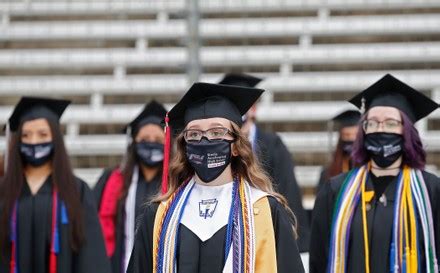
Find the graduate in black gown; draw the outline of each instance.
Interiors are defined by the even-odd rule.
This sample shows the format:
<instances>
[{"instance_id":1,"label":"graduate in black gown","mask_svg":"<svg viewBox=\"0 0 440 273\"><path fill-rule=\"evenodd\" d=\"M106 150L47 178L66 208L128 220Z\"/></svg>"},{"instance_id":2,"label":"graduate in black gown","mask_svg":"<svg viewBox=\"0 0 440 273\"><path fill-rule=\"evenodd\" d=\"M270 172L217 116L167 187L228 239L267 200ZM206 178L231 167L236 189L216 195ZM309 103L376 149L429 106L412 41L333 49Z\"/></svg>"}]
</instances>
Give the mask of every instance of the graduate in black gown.
<instances>
[{"instance_id":1,"label":"graduate in black gown","mask_svg":"<svg viewBox=\"0 0 440 273\"><path fill-rule=\"evenodd\" d=\"M127 272L171 272L188 273L200 272L204 273L229 272L304 272L295 238L295 227L292 214L284 197L274 192L270 179L264 173L254 157L250 143L240 130L243 115L259 97L263 90L206 83L195 83L174 108L170 111L165 120L169 122L165 152L169 147L170 127L178 134L176 141L176 150L169 168L169 175L163 178L164 191L162 196L154 200L144 213L142 221L138 228L134 247ZM164 170L168 169L167 156L164 160Z\"/></svg>"},{"instance_id":2,"label":"graduate in black gown","mask_svg":"<svg viewBox=\"0 0 440 273\"><path fill-rule=\"evenodd\" d=\"M440 246L440 178L423 170L426 162L426 155L419 134L413 124L439 107L437 103L391 75L388 74L349 101L366 112L362 115L359 133L353 147L352 159L359 166L348 172L335 177L325 184L318 195L313 212L311 244L310 251L310 273L335 272L369 272L373 273L390 272L438 272L438 261Z\"/></svg>"},{"instance_id":3,"label":"graduate in black gown","mask_svg":"<svg viewBox=\"0 0 440 273\"><path fill-rule=\"evenodd\" d=\"M105 237L107 252L112 261L112 268L114 273L125 272L133 245L135 229L135 221L144 209L144 204L152 197L158 193L161 185L163 154L163 145L165 137L162 121L166 113L165 108L159 103L153 100L143 108L143 111L125 128L129 138L129 143L122 164L115 168L106 170L100 178L94 189L98 204L99 215Z\"/></svg>"},{"instance_id":4,"label":"graduate in black gown","mask_svg":"<svg viewBox=\"0 0 440 273\"><path fill-rule=\"evenodd\" d=\"M25 97L20 100L9 120L9 142L5 175L0 183L0 209L1 213L0 232L1 261L0 273L22 272L31 273L109 273L110 263L106 256L103 238L97 214L96 203L92 192L84 182L74 176L64 144L59 122L60 117L70 101Z\"/></svg>"},{"instance_id":5,"label":"graduate in black gown","mask_svg":"<svg viewBox=\"0 0 440 273\"><path fill-rule=\"evenodd\" d=\"M266 172L272 179L275 190L285 196L288 202L289 206L295 214L298 224L298 245L301 252L307 252L309 244L309 235L310 233L309 220L302 204L302 194L297 182L294 170L294 162L291 154L279 136L275 133L263 131L256 123L256 115L257 103L254 103L244 116L242 131L248 138L254 151ZM243 74L226 74L219 84L223 84L253 88L260 83L262 79L254 76Z\"/></svg>"},{"instance_id":6,"label":"graduate in black gown","mask_svg":"<svg viewBox=\"0 0 440 273\"><path fill-rule=\"evenodd\" d=\"M351 154L354 141L358 132L360 116L361 116L360 112L355 110L347 110L335 116L332 120L333 124L338 129L338 139L336 147L330 162L329 162L328 166L323 169L320 176L316 192L318 192L325 182L329 181L330 178L339 174L349 171L353 166L351 158Z\"/></svg>"}]
</instances>

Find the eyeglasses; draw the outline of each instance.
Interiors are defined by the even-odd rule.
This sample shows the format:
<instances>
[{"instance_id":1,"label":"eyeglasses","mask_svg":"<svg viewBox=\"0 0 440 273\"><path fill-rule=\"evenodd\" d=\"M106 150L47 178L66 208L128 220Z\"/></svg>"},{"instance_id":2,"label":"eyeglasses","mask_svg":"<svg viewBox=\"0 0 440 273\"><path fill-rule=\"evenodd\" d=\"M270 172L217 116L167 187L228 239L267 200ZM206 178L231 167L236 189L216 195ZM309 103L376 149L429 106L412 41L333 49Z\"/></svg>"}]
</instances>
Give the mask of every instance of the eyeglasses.
<instances>
[{"instance_id":1,"label":"eyeglasses","mask_svg":"<svg viewBox=\"0 0 440 273\"><path fill-rule=\"evenodd\" d=\"M363 128L365 132L374 132L378 130L380 125L382 124L384 132L385 131L394 131L402 126L402 122L394 119L387 119L381 122L373 119L368 119L370 120L365 120L363 123Z\"/></svg>"},{"instance_id":2,"label":"eyeglasses","mask_svg":"<svg viewBox=\"0 0 440 273\"><path fill-rule=\"evenodd\" d=\"M183 135L186 142L194 141L199 142L204 136L209 140L219 140L224 139L224 137L228 134L234 137L234 133L228 129L223 127L214 127L216 128L211 128L205 131L201 130L193 129L188 129L183 131Z\"/></svg>"}]
</instances>

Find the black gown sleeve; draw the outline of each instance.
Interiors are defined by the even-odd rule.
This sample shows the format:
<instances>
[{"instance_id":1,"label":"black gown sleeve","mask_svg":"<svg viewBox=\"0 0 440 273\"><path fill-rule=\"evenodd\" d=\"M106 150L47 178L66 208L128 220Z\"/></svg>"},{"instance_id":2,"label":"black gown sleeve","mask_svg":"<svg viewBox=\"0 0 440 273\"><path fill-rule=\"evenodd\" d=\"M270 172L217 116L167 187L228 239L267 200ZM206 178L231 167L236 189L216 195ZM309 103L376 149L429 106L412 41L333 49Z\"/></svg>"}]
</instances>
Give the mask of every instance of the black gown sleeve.
<instances>
[{"instance_id":1,"label":"black gown sleeve","mask_svg":"<svg viewBox=\"0 0 440 273\"><path fill-rule=\"evenodd\" d=\"M302 195L295 176L294 169L294 164L292 156L283 143L279 136L276 136L274 147L268 149L273 149L273 178L277 186L277 190L286 197L289 205L296 217L298 222L298 246L301 252L307 252L309 244L310 236L309 220L305 211L302 205Z\"/></svg>"},{"instance_id":2,"label":"black gown sleeve","mask_svg":"<svg viewBox=\"0 0 440 273\"><path fill-rule=\"evenodd\" d=\"M302 262L296 240L295 241L293 230L293 220L288 214L285 208L273 197L268 197L269 202L271 209L272 218L274 229L276 246L277 268L277 272L282 273L300 273L304 272L304 268Z\"/></svg>"},{"instance_id":3,"label":"black gown sleeve","mask_svg":"<svg viewBox=\"0 0 440 273\"><path fill-rule=\"evenodd\" d=\"M153 260L152 262L153 254L153 239L154 223L158 205L157 203L152 203L147 206L142 216L140 221L140 225L137 227L134 245L127 270L127 273L148 273L153 272Z\"/></svg>"},{"instance_id":4,"label":"black gown sleeve","mask_svg":"<svg viewBox=\"0 0 440 273\"><path fill-rule=\"evenodd\" d=\"M439 265L440 261L440 180L437 176L436 183L436 195L435 193L436 199L436 203L434 208L433 217L435 232L435 237L436 243L435 241L436 249L437 262Z\"/></svg>"},{"instance_id":5,"label":"black gown sleeve","mask_svg":"<svg viewBox=\"0 0 440 273\"><path fill-rule=\"evenodd\" d=\"M321 273L326 272L329 243L331 228L330 224L332 215L330 213L333 207L333 194L330 182L323 185L317 196L312 214L311 234L309 254L309 273Z\"/></svg>"},{"instance_id":6,"label":"black gown sleeve","mask_svg":"<svg viewBox=\"0 0 440 273\"><path fill-rule=\"evenodd\" d=\"M75 264L76 272L81 273L86 272L103 273L107 273L111 272L109 259L107 257L101 227L98 218L95 199L93 193L85 183L79 179L77 179L81 193L81 199L83 207L83 214L85 226L85 243L81 248L75 260Z\"/></svg>"},{"instance_id":7,"label":"black gown sleeve","mask_svg":"<svg viewBox=\"0 0 440 273\"><path fill-rule=\"evenodd\" d=\"M323 168L320 174L320 175L317 186L316 185L315 194L317 194L318 193L326 182L328 182L327 173L327 168Z\"/></svg>"},{"instance_id":8,"label":"black gown sleeve","mask_svg":"<svg viewBox=\"0 0 440 273\"><path fill-rule=\"evenodd\" d=\"M97 206L98 210L99 209L103 192L106 184L112 172L112 169L107 169L105 170L104 170L94 187L93 189L93 193L95 197Z\"/></svg>"},{"instance_id":9,"label":"black gown sleeve","mask_svg":"<svg viewBox=\"0 0 440 273\"><path fill-rule=\"evenodd\" d=\"M423 172L423 174L428 190L430 194L430 201L431 203L435 237L436 255L439 264L440 258L440 178L432 174L427 172Z\"/></svg>"},{"instance_id":10,"label":"black gown sleeve","mask_svg":"<svg viewBox=\"0 0 440 273\"><path fill-rule=\"evenodd\" d=\"M340 188L344 181L348 173L344 173L331 178L327 183L326 181L318 193L312 214L309 256L309 273L319 273L326 272L331 231L331 223L333 215L333 211L336 198Z\"/></svg>"}]
</instances>

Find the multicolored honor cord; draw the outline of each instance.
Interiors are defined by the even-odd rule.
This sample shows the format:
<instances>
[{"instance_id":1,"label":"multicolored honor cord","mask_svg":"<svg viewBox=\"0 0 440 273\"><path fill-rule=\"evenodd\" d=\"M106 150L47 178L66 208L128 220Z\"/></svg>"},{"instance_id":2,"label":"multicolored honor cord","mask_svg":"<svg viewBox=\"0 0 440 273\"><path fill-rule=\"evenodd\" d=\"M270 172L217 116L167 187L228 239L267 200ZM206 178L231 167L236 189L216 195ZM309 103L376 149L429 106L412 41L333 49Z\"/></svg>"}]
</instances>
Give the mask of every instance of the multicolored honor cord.
<instances>
[{"instance_id":1,"label":"multicolored honor cord","mask_svg":"<svg viewBox=\"0 0 440 273\"><path fill-rule=\"evenodd\" d=\"M398 177L394 207L392 237L389 256L390 262L390 273L418 273L423 267L426 273L438 273L438 265L435 246L435 237L432 210L428 191L421 171L404 166ZM347 176L339 192L334 209L327 273L345 273L347 264L349 238L351 225L355 209L361 199L362 225L364 242L365 272L370 273L368 229L365 186L368 178L369 166L363 166L351 171ZM420 251L424 251L424 258L422 262Z\"/></svg>"},{"instance_id":2,"label":"multicolored honor cord","mask_svg":"<svg viewBox=\"0 0 440 273\"><path fill-rule=\"evenodd\" d=\"M52 192L52 210L51 233L51 241L49 263L49 273L57 273L57 255L60 253L59 216L61 216L61 224L68 224L68 214L64 202L60 201L59 200L58 192L55 186ZM14 205L11 217L11 254L10 269L10 273L19 273L18 248L19 237L18 226L18 199Z\"/></svg>"},{"instance_id":3,"label":"multicolored honor cord","mask_svg":"<svg viewBox=\"0 0 440 273\"><path fill-rule=\"evenodd\" d=\"M423 176L420 171L404 167L403 172L398 182L394 210L393 233L390 251L390 272L397 273L403 272L412 273L420 272L423 263L426 273L438 272L438 266L436 254L434 229L432 211L429 196ZM425 261L420 261L419 241L423 242L421 250L425 253Z\"/></svg>"},{"instance_id":4,"label":"multicolored honor cord","mask_svg":"<svg viewBox=\"0 0 440 273\"><path fill-rule=\"evenodd\" d=\"M237 177L233 180L232 203L228 219L228 223L225 237L226 245L224 255L224 262L225 264L232 247L232 258L233 272L253 272L255 246L253 230L254 223L253 220L252 205L250 201L250 190L249 186L244 180ZM166 204L162 217L159 221L160 225L153 236L154 240L153 259L153 272L157 273L170 272L176 272L177 268L176 261L177 243L180 220L187 201L195 182L192 180L182 184L175 192Z\"/></svg>"}]
</instances>

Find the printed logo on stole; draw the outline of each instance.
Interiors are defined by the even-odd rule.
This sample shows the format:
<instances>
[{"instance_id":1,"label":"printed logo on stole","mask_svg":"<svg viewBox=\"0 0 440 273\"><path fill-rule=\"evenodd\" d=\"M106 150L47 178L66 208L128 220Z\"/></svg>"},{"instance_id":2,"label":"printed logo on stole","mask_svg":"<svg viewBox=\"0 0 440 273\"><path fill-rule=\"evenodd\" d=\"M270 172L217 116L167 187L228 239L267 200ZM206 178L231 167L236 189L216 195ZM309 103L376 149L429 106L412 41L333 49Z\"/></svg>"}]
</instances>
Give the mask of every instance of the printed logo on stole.
<instances>
[{"instance_id":1,"label":"printed logo on stole","mask_svg":"<svg viewBox=\"0 0 440 273\"><path fill-rule=\"evenodd\" d=\"M211 218L213 215L215 211L216 207L218 203L218 200L214 198L214 199L201 200L199 203L199 216L204 218L205 219L209 217Z\"/></svg>"}]
</instances>

